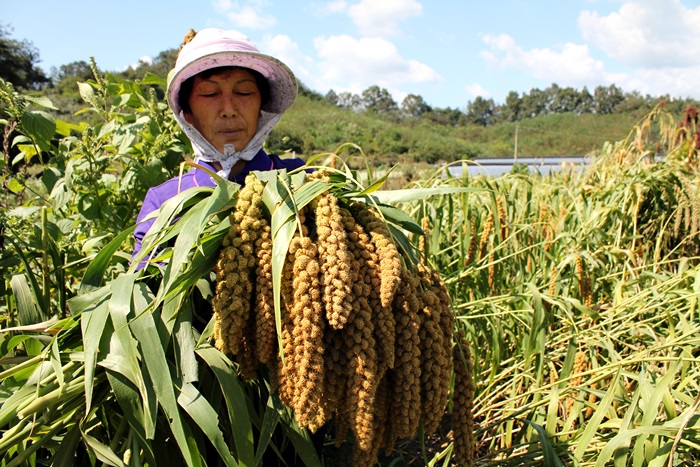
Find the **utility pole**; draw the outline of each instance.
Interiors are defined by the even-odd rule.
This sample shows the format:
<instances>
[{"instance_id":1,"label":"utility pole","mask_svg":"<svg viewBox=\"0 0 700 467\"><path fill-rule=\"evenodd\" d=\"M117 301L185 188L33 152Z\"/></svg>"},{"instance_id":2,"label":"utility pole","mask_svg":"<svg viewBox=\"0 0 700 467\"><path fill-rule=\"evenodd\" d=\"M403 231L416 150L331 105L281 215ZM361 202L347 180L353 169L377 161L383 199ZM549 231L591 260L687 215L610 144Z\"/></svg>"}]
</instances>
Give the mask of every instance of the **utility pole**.
<instances>
[{"instance_id":1,"label":"utility pole","mask_svg":"<svg viewBox=\"0 0 700 467\"><path fill-rule=\"evenodd\" d=\"M514 150L514 165L517 164L518 148L518 125L516 125L515 127L515 131Z\"/></svg>"}]
</instances>

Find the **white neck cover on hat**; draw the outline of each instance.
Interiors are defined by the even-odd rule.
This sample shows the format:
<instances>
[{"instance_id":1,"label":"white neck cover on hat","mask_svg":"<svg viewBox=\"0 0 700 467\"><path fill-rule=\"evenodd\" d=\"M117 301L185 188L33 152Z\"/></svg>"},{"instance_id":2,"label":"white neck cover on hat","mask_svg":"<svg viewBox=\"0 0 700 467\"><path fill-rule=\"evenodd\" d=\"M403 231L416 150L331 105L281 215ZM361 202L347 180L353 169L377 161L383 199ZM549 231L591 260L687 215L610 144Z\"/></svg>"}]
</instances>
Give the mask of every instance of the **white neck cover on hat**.
<instances>
[{"instance_id":1,"label":"white neck cover on hat","mask_svg":"<svg viewBox=\"0 0 700 467\"><path fill-rule=\"evenodd\" d=\"M256 133L243 150L236 152L234 145L230 144L226 144L223 153L213 146L194 126L187 122L182 111L178 114L175 114L175 119L186 135L191 141L195 155L195 161L200 160L208 162L219 162L223 168L217 174L227 179L233 166L240 160L250 161L262 148L264 141L269 135L272 129L282 115L281 113L274 113L261 111Z\"/></svg>"}]
</instances>

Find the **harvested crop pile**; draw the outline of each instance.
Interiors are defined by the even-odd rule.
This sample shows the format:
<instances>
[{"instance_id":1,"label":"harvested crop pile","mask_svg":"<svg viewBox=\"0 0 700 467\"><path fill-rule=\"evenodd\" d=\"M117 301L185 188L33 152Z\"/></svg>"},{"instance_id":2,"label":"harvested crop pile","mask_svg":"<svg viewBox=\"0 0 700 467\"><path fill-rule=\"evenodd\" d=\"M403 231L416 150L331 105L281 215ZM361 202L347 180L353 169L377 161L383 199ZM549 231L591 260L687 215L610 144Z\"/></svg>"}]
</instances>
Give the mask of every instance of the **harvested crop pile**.
<instances>
[{"instance_id":1,"label":"harvested crop pile","mask_svg":"<svg viewBox=\"0 0 700 467\"><path fill-rule=\"evenodd\" d=\"M454 459L461 465L470 465L473 454L471 402L473 391L468 353L461 353L465 344L456 345L454 318L447 290L438 273L405 251L406 241L398 248L389 225L372 199L346 195L324 170L305 176L304 185L315 183L315 191L297 189L294 206L290 238L274 234L283 230L270 224L272 209L264 203L266 184L251 174L241 189L216 269L217 283L213 304L215 315L215 344L221 351L233 355L243 378L256 378L258 365L265 365L281 401L293 409L297 423L313 432L333 419L337 446L352 438L353 442L353 465L375 465L381 449L388 454L398 439L417 436L421 424L426 437L436 432L451 398L460 405L453 410ZM278 308L275 312L274 251L287 252L279 272ZM275 242L286 242L283 249L275 251ZM459 386L451 389L453 372Z\"/></svg>"}]
</instances>

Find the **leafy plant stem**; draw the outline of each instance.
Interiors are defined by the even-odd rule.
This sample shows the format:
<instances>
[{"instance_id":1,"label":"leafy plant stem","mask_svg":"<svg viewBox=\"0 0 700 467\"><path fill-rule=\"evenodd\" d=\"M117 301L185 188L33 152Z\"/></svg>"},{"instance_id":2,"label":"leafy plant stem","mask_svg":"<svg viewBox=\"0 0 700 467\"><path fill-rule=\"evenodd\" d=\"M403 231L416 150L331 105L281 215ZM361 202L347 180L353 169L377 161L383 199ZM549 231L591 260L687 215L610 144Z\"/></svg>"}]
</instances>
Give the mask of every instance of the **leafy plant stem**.
<instances>
[{"instance_id":1,"label":"leafy plant stem","mask_svg":"<svg viewBox=\"0 0 700 467\"><path fill-rule=\"evenodd\" d=\"M31 455L40 449L46 443L51 441L53 437L62 431L70 421L70 416L67 416L52 426L51 429L38 440L31 442L27 448L17 457L7 464L7 467L17 467L23 465L23 462Z\"/></svg>"},{"instance_id":2,"label":"leafy plant stem","mask_svg":"<svg viewBox=\"0 0 700 467\"><path fill-rule=\"evenodd\" d=\"M83 374L65 385L54 390L43 396L36 399L18 413L18 417L22 419L48 407L57 405L64 400L80 394L84 389L84 385L85 379ZM95 384L98 384L105 379L104 373L95 377Z\"/></svg>"},{"instance_id":3,"label":"leafy plant stem","mask_svg":"<svg viewBox=\"0 0 700 467\"><path fill-rule=\"evenodd\" d=\"M0 382L24 370L36 365L40 363L46 357L43 355L37 355L0 373Z\"/></svg>"},{"instance_id":4,"label":"leafy plant stem","mask_svg":"<svg viewBox=\"0 0 700 467\"><path fill-rule=\"evenodd\" d=\"M47 217L47 209L44 205L41 210L41 225L42 257L42 282L43 302L42 311L44 311L43 320L48 319L50 315L50 287L49 282L50 274L48 254L48 231L47 226L48 222Z\"/></svg>"}]
</instances>

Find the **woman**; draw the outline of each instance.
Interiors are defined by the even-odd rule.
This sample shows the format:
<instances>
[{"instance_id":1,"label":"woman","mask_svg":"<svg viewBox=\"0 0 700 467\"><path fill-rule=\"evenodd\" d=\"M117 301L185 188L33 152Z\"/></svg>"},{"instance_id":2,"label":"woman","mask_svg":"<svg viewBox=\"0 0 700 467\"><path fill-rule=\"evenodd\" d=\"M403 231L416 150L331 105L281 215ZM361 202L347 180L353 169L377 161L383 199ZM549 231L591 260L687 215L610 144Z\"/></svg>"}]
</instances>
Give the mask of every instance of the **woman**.
<instances>
[{"instance_id":1,"label":"woman","mask_svg":"<svg viewBox=\"0 0 700 467\"><path fill-rule=\"evenodd\" d=\"M300 158L282 159L275 155L266 153L262 148L263 143L285 110L291 106L297 94L297 81L290 69L277 59L261 53L247 37L237 31L208 28L199 32L181 48L175 67L168 75L167 100L177 122L191 141L195 153L194 162L242 185L248 172L281 169L293 170L304 165ZM164 202L186 189L199 186L215 186L215 182L205 170L195 169L148 190L137 219L133 259L141 249L142 240L156 219L142 220L160 207ZM138 267L146 265L143 260Z\"/></svg>"}]
</instances>

